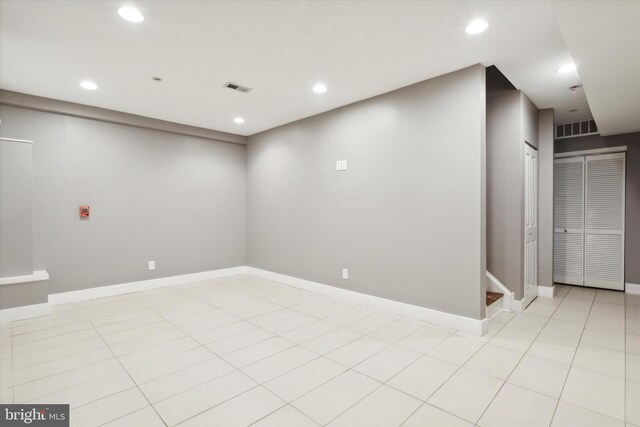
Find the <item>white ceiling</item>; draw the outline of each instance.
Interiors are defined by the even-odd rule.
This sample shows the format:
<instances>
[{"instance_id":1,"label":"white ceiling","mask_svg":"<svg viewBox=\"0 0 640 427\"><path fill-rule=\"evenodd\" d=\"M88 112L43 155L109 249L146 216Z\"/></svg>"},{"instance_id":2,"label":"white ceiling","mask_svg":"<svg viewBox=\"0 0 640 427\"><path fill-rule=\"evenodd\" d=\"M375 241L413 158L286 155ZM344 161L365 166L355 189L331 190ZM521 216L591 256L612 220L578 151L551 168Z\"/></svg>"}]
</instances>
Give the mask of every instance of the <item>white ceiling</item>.
<instances>
[{"instance_id":1,"label":"white ceiling","mask_svg":"<svg viewBox=\"0 0 640 427\"><path fill-rule=\"evenodd\" d=\"M603 2L582 2L579 6L570 2L555 1L553 4L565 41L571 52L580 74L591 109L597 121L600 133L604 135L627 133L640 131L640 1L610 1Z\"/></svg>"},{"instance_id":2,"label":"white ceiling","mask_svg":"<svg viewBox=\"0 0 640 427\"><path fill-rule=\"evenodd\" d=\"M0 0L0 88L112 109L187 124L245 135L249 135L477 63L496 66L540 108L556 107L556 121L561 122L592 117L582 89L573 94L566 88L581 82L577 73L557 74L554 69L572 60L549 1L221 1L131 1L147 18L139 25L124 21L116 14L123 1L26 1ZM472 37L463 32L469 20L481 17L491 23L488 31ZM627 122L603 113L595 118L603 129L623 128ZM254 88L249 94L238 93L222 87L228 80ZM586 91L597 98L600 74L594 71ZM93 79L101 88L91 93L78 87L79 80ZM318 80L328 85L328 92L319 96L310 90ZM239 114L247 121L238 126L231 120ZM577 48L579 64L587 63L582 50ZM591 100L595 112L607 109ZM162 84L151 81L152 75L164 78ZM581 43L565 33L570 45ZM585 48L585 57L593 61L592 52Z\"/></svg>"}]
</instances>

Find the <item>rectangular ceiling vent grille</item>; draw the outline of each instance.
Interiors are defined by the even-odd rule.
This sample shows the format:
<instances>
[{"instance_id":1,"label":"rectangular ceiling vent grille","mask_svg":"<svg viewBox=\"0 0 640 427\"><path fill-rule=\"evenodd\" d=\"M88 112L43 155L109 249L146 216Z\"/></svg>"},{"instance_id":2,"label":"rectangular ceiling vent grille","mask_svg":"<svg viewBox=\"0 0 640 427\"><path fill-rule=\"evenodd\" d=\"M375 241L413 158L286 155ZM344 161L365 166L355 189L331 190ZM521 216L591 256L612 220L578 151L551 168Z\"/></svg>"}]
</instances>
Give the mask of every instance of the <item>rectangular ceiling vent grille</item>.
<instances>
[{"instance_id":1,"label":"rectangular ceiling vent grille","mask_svg":"<svg viewBox=\"0 0 640 427\"><path fill-rule=\"evenodd\" d=\"M594 120L586 120L582 121L558 124L555 124L555 139L562 139L575 137L589 135L593 135L598 134L598 130L596 124Z\"/></svg>"},{"instance_id":2,"label":"rectangular ceiling vent grille","mask_svg":"<svg viewBox=\"0 0 640 427\"><path fill-rule=\"evenodd\" d=\"M244 86L232 82L228 82L223 85L223 86L230 89L244 93L249 93L252 89L248 87Z\"/></svg>"}]
</instances>

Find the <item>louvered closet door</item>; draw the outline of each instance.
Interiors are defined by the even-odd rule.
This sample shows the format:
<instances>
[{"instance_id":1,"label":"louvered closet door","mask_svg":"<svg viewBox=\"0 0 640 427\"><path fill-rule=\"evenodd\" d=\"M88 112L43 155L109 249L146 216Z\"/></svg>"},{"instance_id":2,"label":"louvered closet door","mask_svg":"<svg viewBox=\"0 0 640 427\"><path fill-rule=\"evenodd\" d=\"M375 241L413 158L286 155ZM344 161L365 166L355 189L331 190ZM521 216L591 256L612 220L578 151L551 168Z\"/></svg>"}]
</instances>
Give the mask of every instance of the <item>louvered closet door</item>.
<instances>
[{"instance_id":1,"label":"louvered closet door","mask_svg":"<svg viewBox=\"0 0 640 427\"><path fill-rule=\"evenodd\" d=\"M554 282L577 285L584 285L583 275L584 269L584 259L583 254L584 242L584 157L555 159L554 173Z\"/></svg>"},{"instance_id":2,"label":"louvered closet door","mask_svg":"<svg viewBox=\"0 0 640 427\"><path fill-rule=\"evenodd\" d=\"M586 166L585 251L585 285L620 290L624 290L624 208L625 174L625 153L610 154L590 156L586 157Z\"/></svg>"}]
</instances>

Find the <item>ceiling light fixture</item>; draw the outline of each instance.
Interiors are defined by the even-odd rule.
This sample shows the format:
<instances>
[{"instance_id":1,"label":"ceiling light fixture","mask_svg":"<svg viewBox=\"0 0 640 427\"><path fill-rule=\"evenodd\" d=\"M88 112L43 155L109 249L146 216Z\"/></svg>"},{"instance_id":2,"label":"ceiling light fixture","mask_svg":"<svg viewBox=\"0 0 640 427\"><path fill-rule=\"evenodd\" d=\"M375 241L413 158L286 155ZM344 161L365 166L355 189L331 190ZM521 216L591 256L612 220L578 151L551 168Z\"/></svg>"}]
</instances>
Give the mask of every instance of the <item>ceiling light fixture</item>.
<instances>
[{"instance_id":1,"label":"ceiling light fixture","mask_svg":"<svg viewBox=\"0 0 640 427\"><path fill-rule=\"evenodd\" d=\"M316 83L313 88L313 91L318 94L321 94L326 92L327 91L327 87L322 83Z\"/></svg>"},{"instance_id":2,"label":"ceiling light fixture","mask_svg":"<svg viewBox=\"0 0 640 427\"><path fill-rule=\"evenodd\" d=\"M239 124L241 124L245 122L244 118L240 117L236 117L233 119L234 123Z\"/></svg>"},{"instance_id":3,"label":"ceiling light fixture","mask_svg":"<svg viewBox=\"0 0 640 427\"><path fill-rule=\"evenodd\" d=\"M144 21L144 15L140 11L133 7L129 6L124 6L118 9L118 14L124 19L131 22L138 23Z\"/></svg>"},{"instance_id":4,"label":"ceiling light fixture","mask_svg":"<svg viewBox=\"0 0 640 427\"><path fill-rule=\"evenodd\" d=\"M557 73L562 74L568 73L576 70L576 67L574 63L569 63L562 66L556 70Z\"/></svg>"},{"instance_id":5,"label":"ceiling light fixture","mask_svg":"<svg viewBox=\"0 0 640 427\"><path fill-rule=\"evenodd\" d=\"M97 84L92 81L88 80L87 80L80 82L80 86L85 89L88 90L97 90L98 88Z\"/></svg>"},{"instance_id":6,"label":"ceiling light fixture","mask_svg":"<svg viewBox=\"0 0 640 427\"><path fill-rule=\"evenodd\" d=\"M467 26L465 30L466 33L472 35L478 34L483 32L487 29L489 25L486 21L482 20L477 20L470 22Z\"/></svg>"}]
</instances>

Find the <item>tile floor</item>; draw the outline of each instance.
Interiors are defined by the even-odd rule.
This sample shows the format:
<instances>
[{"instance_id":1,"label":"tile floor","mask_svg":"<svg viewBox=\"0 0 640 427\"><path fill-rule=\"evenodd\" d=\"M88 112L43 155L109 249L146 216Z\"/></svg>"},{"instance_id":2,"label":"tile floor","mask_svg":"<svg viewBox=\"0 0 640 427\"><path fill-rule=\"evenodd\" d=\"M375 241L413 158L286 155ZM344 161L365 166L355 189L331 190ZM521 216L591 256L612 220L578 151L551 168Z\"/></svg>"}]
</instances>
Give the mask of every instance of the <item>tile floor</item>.
<instances>
[{"instance_id":1,"label":"tile floor","mask_svg":"<svg viewBox=\"0 0 640 427\"><path fill-rule=\"evenodd\" d=\"M70 403L73 426L249 426L415 426L640 426L640 296L589 289L559 287L556 299L539 298L522 314L501 313L490 322L490 333L480 338L431 324L335 300L260 279L242 276L57 306L51 315L1 325L0 402Z\"/></svg>"}]
</instances>

